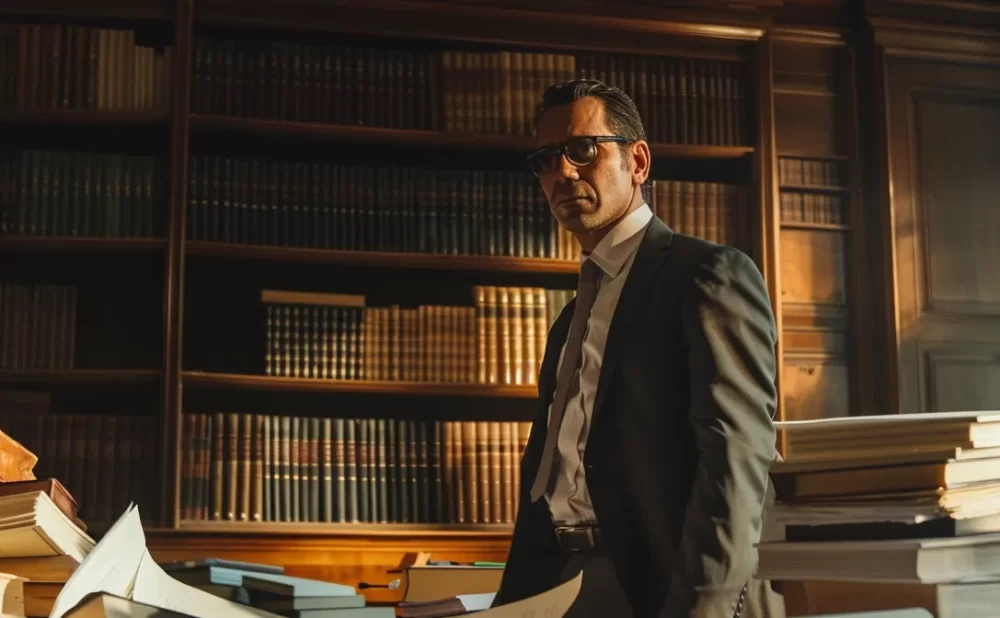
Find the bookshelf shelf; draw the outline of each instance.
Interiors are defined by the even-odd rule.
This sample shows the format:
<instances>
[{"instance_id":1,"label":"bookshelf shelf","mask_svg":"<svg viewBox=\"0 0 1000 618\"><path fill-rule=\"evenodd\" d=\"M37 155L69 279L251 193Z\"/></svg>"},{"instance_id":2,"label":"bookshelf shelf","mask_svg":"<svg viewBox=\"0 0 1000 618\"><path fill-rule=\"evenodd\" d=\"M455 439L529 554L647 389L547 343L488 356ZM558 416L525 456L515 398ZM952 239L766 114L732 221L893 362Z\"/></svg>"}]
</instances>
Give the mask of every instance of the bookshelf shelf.
<instances>
[{"instance_id":1,"label":"bookshelf shelf","mask_svg":"<svg viewBox=\"0 0 1000 618\"><path fill-rule=\"evenodd\" d=\"M191 130L214 131L275 137L298 138L319 141L327 141L441 147L530 153L535 147L534 138L525 136L418 130L377 127L334 125L193 114L190 119ZM754 152L753 147L650 143L651 154L655 157L686 159L737 159Z\"/></svg>"},{"instance_id":2,"label":"bookshelf shelf","mask_svg":"<svg viewBox=\"0 0 1000 618\"><path fill-rule=\"evenodd\" d=\"M34 384L49 385L72 384L140 384L146 383L153 384L160 380L161 374L160 370L132 369L70 369L66 370L46 370L0 371L0 384Z\"/></svg>"},{"instance_id":3,"label":"bookshelf shelf","mask_svg":"<svg viewBox=\"0 0 1000 618\"><path fill-rule=\"evenodd\" d=\"M804 192L828 194L837 195L850 193L851 189L848 187L835 186L817 185L783 184L779 188L783 191L789 191Z\"/></svg>"},{"instance_id":4,"label":"bookshelf shelf","mask_svg":"<svg viewBox=\"0 0 1000 618\"><path fill-rule=\"evenodd\" d=\"M336 392L417 396L481 397L511 399L530 399L537 397L537 387L530 385L498 385L467 383L443 383L400 381L340 380L216 373L193 371L184 371L181 378L186 386L213 388L233 388L277 392Z\"/></svg>"},{"instance_id":5,"label":"bookshelf shelf","mask_svg":"<svg viewBox=\"0 0 1000 618\"><path fill-rule=\"evenodd\" d=\"M263 246L200 241L186 242L186 251L189 256L199 256L287 263L331 264L432 270L564 274L570 275L578 272L579 268L577 261L536 258L520 258L501 256L460 255L394 252L374 252Z\"/></svg>"},{"instance_id":6,"label":"bookshelf shelf","mask_svg":"<svg viewBox=\"0 0 1000 618\"><path fill-rule=\"evenodd\" d=\"M163 0L142 0L131 2L124 2L120 0L100 0L85 2L74 0L46 0L45 2L7 1L0 11L0 15L16 16L24 20L37 17L82 18L98 18L104 20L115 20L126 19L169 23L172 18L171 4Z\"/></svg>"},{"instance_id":7,"label":"bookshelf shelf","mask_svg":"<svg viewBox=\"0 0 1000 618\"><path fill-rule=\"evenodd\" d=\"M846 232L850 231L849 225L837 224L814 223L806 222L784 221L780 224L782 229L812 230L819 231L835 231Z\"/></svg>"},{"instance_id":8,"label":"bookshelf shelf","mask_svg":"<svg viewBox=\"0 0 1000 618\"><path fill-rule=\"evenodd\" d=\"M103 126L121 128L149 127L166 126L168 122L168 116L165 112L153 111L103 110L83 109L65 109L43 110L26 109L24 110L0 110L0 126Z\"/></svg>"},{"instance_id":9,"label":"bookshelf shelf","mask_svg":"<svg viewBox=\"0 0 1000 618\"><path fill-rule=\"evenodd\" d=\"M784 152L778 152L778 157L790 159L815 160L839 162L845 162L849 160L848 156L829 153L824 154L820 153Z\"/></svg>"},{"instance_id":10,"label":"bookshelf shelf","mask_svg":"<svg viewBox=\"0 0 1000 618\"><path fill-rule=\"evenodd\" d=\"M0 252L34 252L57 251L90 252L103 252L107 251L122 252L151 253L165 250L167 240L160 238L116 238L94 237L53 237L31 236L0 236Z\"/></svg>"},{"instance_id":11,"label":"bookshelf shelf","mask_svg":"<svg viewBox=\"0 0 1000 618\"><path fill-rule=\"evenodd\" d=\"M194 521L190 520L182 520L179 524L179 530L183 532L214 534L251 535L259 534L270 535L306 535L336 537L376 536L381 537L416 537L435 538L439 537L488 538L509 538L512 533L513 525L505 524L395 524L335 523L318 522L314 523L276 522Z\"/></svg>"}]
</instances>

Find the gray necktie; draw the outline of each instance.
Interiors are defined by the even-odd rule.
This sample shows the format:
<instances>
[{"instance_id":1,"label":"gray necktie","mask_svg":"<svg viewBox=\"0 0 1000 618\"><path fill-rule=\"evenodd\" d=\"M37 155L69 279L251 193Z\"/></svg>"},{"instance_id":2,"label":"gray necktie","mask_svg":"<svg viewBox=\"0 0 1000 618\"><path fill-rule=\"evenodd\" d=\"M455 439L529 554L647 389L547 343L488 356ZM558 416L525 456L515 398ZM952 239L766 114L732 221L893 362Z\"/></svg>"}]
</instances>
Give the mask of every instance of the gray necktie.
<instances>
[{"instance_id":1,"label":"gray necktie","mask_svg":"<svg viewBox=\"0 0 1000 618\"><path fill-rule=\"evenodd\" d=\"M579 371L582 353L582 343L590 313L596 298L598 283L602 272L599 266L588 258L581 266L577 295L570 329L560 369L541 460L530 494L533 503L542 497L548 488L552 473L557 441L567 400L579 390Z\"/></svg>"}]
</instances>

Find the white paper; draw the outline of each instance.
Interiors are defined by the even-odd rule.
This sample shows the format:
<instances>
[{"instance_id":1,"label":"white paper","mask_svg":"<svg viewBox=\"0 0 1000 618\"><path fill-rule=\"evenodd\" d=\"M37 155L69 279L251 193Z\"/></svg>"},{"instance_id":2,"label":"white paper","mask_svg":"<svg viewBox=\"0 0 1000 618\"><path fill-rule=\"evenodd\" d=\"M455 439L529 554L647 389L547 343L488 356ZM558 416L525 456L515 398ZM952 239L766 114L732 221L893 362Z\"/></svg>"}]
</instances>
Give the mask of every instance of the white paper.
<instances>
[{"instance_id":1,"label":"white paper","mask_svg":"<svg viewBox=\"0 0 1000 618\"><path fill-rule=\"evenodd\" d=\"M80 603L89 594L103 592L147 605L201 618L279 618L274 614L235 603L172 579L148 554L138 509L131 505L71 576L55 601L50 618L61 618Z\"/></svg>"},{"instance_id":2,"label":"white paper","mask_svg":"<svg viewBox=\"0 0 1000 618\"><path fill-rule=\"evenodd\" d=\"M469 594L457 595L457 597L464 607L466 611L480 611L489 609L495 599L496 593L482 593L478 594Z\"/></svg>"},{"instance_id":3,"label":"white paper","mask_svg":"<svg viewBox=\"0 0 1000 618\"><path fill-rule=\"evenodd\" d=\"M59 618L75 607L89 594L96 592L105 592L129 599L133 583L146 550L145 539L137 507L131 505L78 567L66 583L54 603L49 618Z\"/></svg>"},{"instance_id":4,"label":"white paper","mask_svg":"<svg viewBox=\"0 0 1000 618\"><path fill-rule=\"evenodd\" d=\"M582 583L583 573L581 572L571 580L545 592L526 599L476 613L477 618L562 618L573 604L577 597Z\"/></svg>"}]
</instances>

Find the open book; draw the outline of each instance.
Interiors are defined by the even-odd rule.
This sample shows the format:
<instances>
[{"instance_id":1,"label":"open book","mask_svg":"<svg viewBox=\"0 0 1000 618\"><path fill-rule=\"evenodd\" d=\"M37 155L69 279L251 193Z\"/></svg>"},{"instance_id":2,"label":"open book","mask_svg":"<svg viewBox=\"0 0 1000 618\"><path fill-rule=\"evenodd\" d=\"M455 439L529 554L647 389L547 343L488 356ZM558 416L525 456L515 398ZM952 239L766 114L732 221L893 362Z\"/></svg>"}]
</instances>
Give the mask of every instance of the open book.
<instances>
[{"instance_id":1,"label":"open book","mask_svg":"<svg viewBox=\"0 0 1000 618\"><path fill-rule=\"evenodd\" d=\"M238 604L184 584L170 577L152 558L147 549L138 509L132 504L87 556L67 582L55 601L49 618L61 618L94 593L106 593L152 607L168 610L198 618L278 618L275 614Z\"/></svg>"}]
</instances>

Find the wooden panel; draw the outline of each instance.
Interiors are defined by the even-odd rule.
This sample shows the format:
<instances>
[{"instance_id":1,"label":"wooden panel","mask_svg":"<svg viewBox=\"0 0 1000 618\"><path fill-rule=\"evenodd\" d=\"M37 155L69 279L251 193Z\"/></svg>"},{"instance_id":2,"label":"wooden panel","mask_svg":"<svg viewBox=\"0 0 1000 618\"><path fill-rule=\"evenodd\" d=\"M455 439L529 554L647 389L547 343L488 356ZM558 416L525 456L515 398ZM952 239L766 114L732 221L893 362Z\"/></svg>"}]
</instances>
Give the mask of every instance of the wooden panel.
<instances>
[{"instance_id":1,"label":"wooden panel","mask_svg":"<svg viewBox=\"0 0 1000 618\"><path fill-rule=\"evenodd\" d=\"M847 350L846 333L836 331L787 328L787 322L783 332L786 352L815 352L839 355L844 355Z\"/></svg>"},{"instance_id":2,"label":"wooden panel","mask_svg":"<svg viewBox=\"0 0 1000 618\"><path fill-rule=\"evenodd\" d=\"M387 572L398 566L406 552L428 551L435 560L474 561L503 561L507 558L509 536L423 535L385 537L376 534L335 537L330 536L204 533L148 530L146 534L148 549L156 561L170 561L217 557L284 566L288 574L357 586L361 582L386 585L400 575ZM400 592L377 588L363 591L369 603L398 601Z\"/></svg>"},{"instance_id":3,"label":"wooden panel","mask_svg":"<svg viewBox=\"0 0 1000 618\"><path fill-rule=\"evenodd\" d=\"M921 192L924 217L918 231L927 234L923 249L926 259L927 309L945 312L1000 314L1000 279L995 268L1000 262L1000 211L997 207L997 189L1000 184L994 180L1000 171L1000 148L996 145L1000 132L1000 98L978 98L959 95L925 95L915 94L916 136L918 143Z\"/></svg>"},{"instance_id":4,"label":"wooden panel","mask_svg":"<svg viewBox=\"0 0 1000 618\"><path fill-rule=\"evenodd\" d=\"M924 350L923 359L928 386L925 399L927 405L922 411L930 412L945 411L959 411L979 409L1000 409L1000 347L975 349L970 346L952 348Z\"/></svg>"},{"instance_id":5,"label":"wooden panel","mask_svg":"<svg viewBox=\"0 0 1000 618\"><path fill-rule=\"evenodd\" d=\"M779 153L792 153L816 155L842 155L845 151L845 133L838 119L838 98L828 94L798 93L790 91L780 91L775 93L774 102L775 111L777 148Z\"/></svg>"},{"instance_id":6,"label":"wooden panel","mask_svg":"<svg viewBox=\"0 0 1000 618\"><path fill-rule=\"evenodd\" d=\"M990 408L998 405L995 383L998 367L993 349L1000 348L1000 280L997 270L1000 217L996 212L996 196L1000 191L1000 141L1000 68L888 56L887 63L887 93L886 124L888 133L891 207L894 234L895 310L897 341L898 411L911 412L961 408ZM927 350L946 350L945 356L927 357Z\"/></svg>"},{"instance_id":7,"label":"wooden panel","mask_svg":"<svg viewBox=\"0 0 1000 618\"><path fill-rule=\"evenodd\" d=\"M842 304L846 302L844 250L845 240L842 232L824 231L792 230L786 229L781 231L781 268L782 302L816 303L823 304Z\"/></svg>"},{"instance_id":8,"label":"wooden panel","mask_svg":"<svg viewBox=\"0 0 1000 618\"><path fill-rule=\"evenodd\" d=\"M785 44L775 43L775 61L774 82L776 88L810 87L835 92L837 84L837 55L840 50L836 48L820 46ZM781 117L780 121L784 122L789 119Z\"/></svg>"},{"instance_id":9,"label":"wooden panel","mask_svg":"<svg viewBox=\"0 0 1000 618\"><path fill-rule=\"evenodd\" d=\"M784 385L785 393L785 420L803 420L845 416L849 414L848 367L842 359L821 356L786 354L785 359Z\"/></svg>"},{"instance_id":10,"label":"wooden panel","mask_svg":"<svg viewBox=\"0 0 1000 618\"><path fill-rule=\"evenodd\" d=\"M970 24L975 26L1000 25L1000 5L994 0L868 0L864 3L866 12L870 15L890 16L900 18L925 20L937 27L945 22Z\"/></svg>"}]
</instances>

